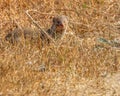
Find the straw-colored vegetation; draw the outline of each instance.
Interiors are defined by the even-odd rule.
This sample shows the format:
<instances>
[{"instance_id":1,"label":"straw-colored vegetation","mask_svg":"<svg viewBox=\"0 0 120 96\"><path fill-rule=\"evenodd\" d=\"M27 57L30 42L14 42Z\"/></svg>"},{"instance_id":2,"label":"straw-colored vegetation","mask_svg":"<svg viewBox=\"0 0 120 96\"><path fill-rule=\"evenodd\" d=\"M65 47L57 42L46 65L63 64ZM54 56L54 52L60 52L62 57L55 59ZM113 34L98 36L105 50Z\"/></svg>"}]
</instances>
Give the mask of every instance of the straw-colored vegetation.
<instances>
[{"instance_id":1,"label":"straw-colored vegetation","mask_svg":"<svg viewBox=\"0 0 120 96\"><path fill-rule=\"evenodd\" d=\"M120 41L120 0L0 0L0 96L120 96ZM57 15L66 15L69 21L69 25L65 36L60 40L56 41L56 43L50 43L50 45L46 45L42 46L40 42L24 42L24 40L19 44L12 45L4 39L5 35L14 29L16 26L21 28L26 27L36 27L31 19L24 13L28 10L33 10L29 13L35 21L39 24L41 28L45 30L49 28L52 22L52 18Z\"/></svg>"}]
</instances>

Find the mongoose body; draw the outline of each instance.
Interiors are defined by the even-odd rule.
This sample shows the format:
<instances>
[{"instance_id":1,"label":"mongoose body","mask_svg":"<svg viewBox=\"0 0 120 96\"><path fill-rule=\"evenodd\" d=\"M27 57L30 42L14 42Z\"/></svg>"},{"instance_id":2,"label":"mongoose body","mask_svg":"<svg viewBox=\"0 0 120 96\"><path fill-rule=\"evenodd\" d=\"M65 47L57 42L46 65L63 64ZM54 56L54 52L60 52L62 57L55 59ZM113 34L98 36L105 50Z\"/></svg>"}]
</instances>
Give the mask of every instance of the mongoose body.
<instances>
[{"instance_id":1,"label":"mongoose body","mask_svg":"<svg viewBox=\"0 0 120 96\"><path fill-rule=\"evenodd\" d=\"M22 40L20 39L27 39L31 40L38 39L40 38L40 34L38 29L26 28L21 29L17 28L14 29L14 30L6 35L5 39L11 43L16 43L20 41Z\"/></svg>"},{"instance_id":2,"label":"mongoose body","mask_svg":"<svg viewBox=\"0 0 120 96\"><path fill-rule=\"evenodd\" d=\"M20 41L22 38L23 37L25 39L31 39L29 40L40 39L45 40L45 38L48 42L49 40L50 39L46 36L47 35L43 33L45 32L43 32L36 28L37 29L28 28L18 29L20 28L15 28L12 32L8 33L5 37L6 40L11 42L12 43ZM62 34L64 34L64 33L66 30L68 25L68 21L65 15L64 17L63 15L61 16L57 16L53 18L53 23L51 27L51 28L46 31L48 35L50 35L53 39L60 38L61 38Z\"/></svg>"}]
</instances>

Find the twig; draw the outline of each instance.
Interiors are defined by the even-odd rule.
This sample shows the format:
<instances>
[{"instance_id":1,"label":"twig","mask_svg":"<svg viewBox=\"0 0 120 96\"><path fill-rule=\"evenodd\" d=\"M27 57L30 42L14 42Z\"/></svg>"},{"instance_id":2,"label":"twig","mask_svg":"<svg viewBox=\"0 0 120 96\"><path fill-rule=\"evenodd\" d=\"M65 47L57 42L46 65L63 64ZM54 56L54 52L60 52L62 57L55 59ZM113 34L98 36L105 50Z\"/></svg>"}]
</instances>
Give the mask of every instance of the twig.
<instances>
[{"instance_id":1,"label":"twig","mask_svg":"<svg viewBox=\"0 0 120 96\"><path fill-rule=\"evenodd\" d=\"M46 13L40 12L34 9L30 9L32 10L26 10L30 12L31 11L35 12L46 15L54 15L51 13Z\"/></svg>"}]
</instances>

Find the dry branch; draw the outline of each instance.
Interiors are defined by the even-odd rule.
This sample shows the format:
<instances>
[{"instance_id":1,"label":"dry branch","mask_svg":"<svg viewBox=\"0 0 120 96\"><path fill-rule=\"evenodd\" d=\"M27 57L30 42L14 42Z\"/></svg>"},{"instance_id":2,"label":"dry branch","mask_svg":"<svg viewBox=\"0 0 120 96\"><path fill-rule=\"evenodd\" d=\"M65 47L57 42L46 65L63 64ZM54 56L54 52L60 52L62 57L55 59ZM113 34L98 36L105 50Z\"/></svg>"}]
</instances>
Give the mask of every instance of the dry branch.
<instances>
[{"instance_id":1,"label":"dry branch","mask_svg":"<svg viewBox=\"0 0 120 96\"><path fill-rule=\"evenodd\" d=\"M51 36L45 31L41 28L39 24L35 21L29 13L29 12L33 10L27 10L26 12L27 16L31 19L33 23L40 31L39 31L41 35L41 32L44 32L47 37L55 44L55 42Z\"/></svg>"}]
</instances>

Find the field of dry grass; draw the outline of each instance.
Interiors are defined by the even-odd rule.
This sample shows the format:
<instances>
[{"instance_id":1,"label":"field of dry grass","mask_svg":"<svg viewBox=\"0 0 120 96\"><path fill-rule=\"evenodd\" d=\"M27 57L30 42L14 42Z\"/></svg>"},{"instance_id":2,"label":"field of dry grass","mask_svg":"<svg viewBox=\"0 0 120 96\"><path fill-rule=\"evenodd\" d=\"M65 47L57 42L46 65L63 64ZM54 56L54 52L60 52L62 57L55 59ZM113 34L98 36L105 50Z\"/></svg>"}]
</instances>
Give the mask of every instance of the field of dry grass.
<instances>
[{"instance_id":1,"label":"field of dry grass","mask_svg":"<svg viewBox=\"0 0 120 96\"><path fill-rule=\"evenodd\" d=\"M0 96L120 96L120 35L120 0L58 0L0 0ZM48 45L43 46L38 42L29 42L16 45L13 45L4 40L5 35L14 29L16 26L21 28L26 27L36 27L31 20L25 13L28 10L33 10L30 14L35 21L44 29L48 29L52 22L52 18L57 15L67 15L69 22L69 27L66 33L67 33L63 38L55 43L51 43Z\"/></svg>"}]
</instances>

